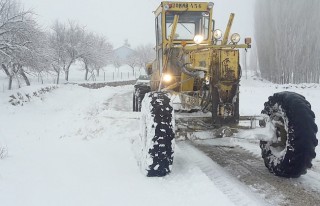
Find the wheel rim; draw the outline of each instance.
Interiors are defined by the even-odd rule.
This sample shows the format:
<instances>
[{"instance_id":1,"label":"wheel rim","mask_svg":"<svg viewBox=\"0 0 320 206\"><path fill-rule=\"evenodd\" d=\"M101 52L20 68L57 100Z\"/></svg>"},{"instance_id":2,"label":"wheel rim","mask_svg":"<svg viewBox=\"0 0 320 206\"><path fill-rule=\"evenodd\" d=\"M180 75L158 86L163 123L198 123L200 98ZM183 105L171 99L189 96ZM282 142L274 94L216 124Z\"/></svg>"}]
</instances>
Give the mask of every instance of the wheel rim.
<instances>
[{"instance_id":1,"label":"wheel rim","mask_svg":"<svg viewBox=\"0 0 320 206\"><path fill-rule=\"evenodd\" d=\"M287 149L286 148L288 137L288 120L284 112L280 106L275 105L274 111L275 111L270 117L270 121L273 125L275 129L275 136L270 143L270 146L274 152L274 154L279 154L276 156L281 156L282 152Z\"/></svg>"},{"instance_id":2,"label":"wheel rim","mask_svg":"<svg viewBox=\"0 0 320 206\"><path fill-rule=\"evenodd\" d=\"M281 120L279 122L275 123L274 128L275 126L276 132L277 141L272 143L271 146L274 147L280 147L282 150L285 149L287 138L287 132L285 128L283 119L281 117Z\"/></svg>"}]
</instances>

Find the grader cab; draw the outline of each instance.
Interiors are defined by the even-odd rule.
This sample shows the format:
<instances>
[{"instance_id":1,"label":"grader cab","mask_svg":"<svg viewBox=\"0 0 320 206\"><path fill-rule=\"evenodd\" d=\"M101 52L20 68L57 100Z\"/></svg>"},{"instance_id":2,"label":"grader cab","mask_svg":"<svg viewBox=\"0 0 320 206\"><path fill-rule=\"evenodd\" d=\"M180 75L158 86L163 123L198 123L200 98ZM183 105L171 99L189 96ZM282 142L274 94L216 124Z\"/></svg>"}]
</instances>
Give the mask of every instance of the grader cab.
<instances>
[{"instance_id":1,"label":"grader cab","mask_svg":"<svg viewBox=\"0 0 320 206\"><path fill-rule=\"evenodd\" d=\"M229 34L235 14L230 14L228 23L224 32L216 28L212 18L214 4L210 2L162 2L155 12L156 50L156 60L147 66L147 73L150 78L149 84L136 84L133 96L133 111L142 111L140 139L142 147L141 160L139 164L147 176L163 176L169 173L173 162L174 146L174 137L181 134L190 127L193 121L197 121L195 116L188 117L180 115L185 112L189 112L207 113L201 117L206 119L211 128L216 129L227 126L236 127L240 120L239 109L239 84L241 76L241 69L239 61L239 49L247 49L251 47L251 38L245 38L243 43L239 43L241 39L238 33ZM269 170L279 176L295 177L305 173L306 169L311 167L311 161L315 155L314 151L315 141L311 145L311 151L306 151L303 163L295 169L287 166L297 159L291 153L286 156L277 156L273 151L272 147L279 147L285 152L291 141L292 132L288 126L292 120L287 121L290 115L286 116L286 110L298 101L302 104L304 108L312 113L309 103L298 94L285 92L276 94L273 100L266 103L261 116L250 118L260 120L261 124L274 131L274 135L265 138L261 141L260 145L265 163ZM308 133L307 138L314 140L317 129L312 115L301 119L308 122L315 127ZM189 125L188 127L180 127L181 123ZM179 111L178 115L174 115L174 110ZM281 102L285 97L287 102Z\"/></svg>"}]
</instances>

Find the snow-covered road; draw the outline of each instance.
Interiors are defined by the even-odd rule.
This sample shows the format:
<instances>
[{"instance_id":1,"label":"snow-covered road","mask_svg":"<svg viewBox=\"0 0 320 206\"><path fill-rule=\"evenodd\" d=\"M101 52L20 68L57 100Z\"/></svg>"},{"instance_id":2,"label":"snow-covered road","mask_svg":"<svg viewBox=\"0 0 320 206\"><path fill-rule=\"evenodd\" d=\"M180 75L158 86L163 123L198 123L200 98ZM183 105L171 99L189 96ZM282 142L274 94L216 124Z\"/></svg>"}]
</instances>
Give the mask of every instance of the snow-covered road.
<instances>
[{"instance_id":1,"label":"snow-covered road","mask_svg":"<svg viewBox=\"0 0 320 206\"><path fill-rule=\"evenodd\" d=\"M140 172L133 154L132 140L138 137L139 113L131 113L131 94L132 86L115 87L107 87L95 90L85 88L73 85L63 85L58 89L45 95L45 100L35 99L21 107L15 107L7 103L8 93L0 94L0 147L7 151L4 158L0 159L0 204L8 206L78 205L170 205L285 205L290 202L290 197L285 196L281 191L263 191L242 182L227 169L213 161L187 142L178 142L174 162L174 167L171 174L163 178L146 178ZM258 93L260 82L248 80L242 88L240 105L242 114L257 114L261 110L263 103L276 89L261 82L263 92ZM251 140L250 134L246 134L245 139L228 140L255 156L259 148L255 141ZM314 175L315 180L319 179L318 169L320 164L319 157L316 158L314 172L292 183L313 185L312 190L319 192L318 187L320 183L311 182L310 178ZM314 89L301 90L313 106L319 99L319 87ZM313 107L316 115L320 115L319 108ZM261 169L267 171L266 167Z\"/></svg>"},{"instance_id":2,"label":"snow-covered road","mask_svg":"<svg viewBox=\"0 0 320 206\"><path fill-rule=\"evenodd\" d=\"M312 171L310 171L305 175L297 179L290 179L278 177L273 175L266 169L260 156L258 157L246 150L240 147L235 144L231 145L226 142L229 141L227 137L225 140L219 141L219 146L215 145L215 140L197 141L193 143L194 146L205 153L212 160L222 167L224 172L230 174L239 181L245 184L250 190L255 192L256 195L262 197L264 200L272 205L283 205L298 206L302 205L309 206L317 205L320 201L320 174ZM228 144L222 145L222 141Z\"/></svg>"}]
</instances>

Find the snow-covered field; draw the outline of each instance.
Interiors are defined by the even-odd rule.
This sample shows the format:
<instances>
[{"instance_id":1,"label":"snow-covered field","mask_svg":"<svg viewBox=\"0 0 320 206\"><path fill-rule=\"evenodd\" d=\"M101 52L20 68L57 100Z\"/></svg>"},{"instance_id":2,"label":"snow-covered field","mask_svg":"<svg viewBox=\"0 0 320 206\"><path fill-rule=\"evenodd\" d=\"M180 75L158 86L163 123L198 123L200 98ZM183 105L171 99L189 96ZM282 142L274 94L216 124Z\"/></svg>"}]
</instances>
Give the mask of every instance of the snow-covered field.
<instances>
[{"instance_id":1,"label":"snow-covered field","mask_svg":"<svg viewBox=\"0 0 320 206\"><path fill-rule=\"evenodd\" d=\"M99 75L95 72L94 77L90 72L88 75L88 80L86 81L84 80L85 76L85 72L83 68L84 67L81 62L77 62L71 66L69 76L69 82L85 83L90 82L101 82L124 81L128 80L137 79L141 75L145 74L144 69L140 68L135 68L134 72L128 65L124 65L117 69L114 66L110 65L100 70ZM32 85L54 84L57 78L54 74L48 75L50 74L43 74L43 76L36 76L36 74L31 75L27 75ZM8 79L5 74L5 73L0 70L0 92L4 92L7 91L8 83ZM66 83L66 81L64 78L64 72L61 72L60 77L59 84ZM18 82L14 77L13 85L13 89L19 89ZM19 81L22 87L25 86L25 82L20 79Z\"/></svg>"},{"instance_id":2,"label":"snow-covered field","mask_svg":"<svg viewBox=\"0 0 320 206\"><path fill-rule=\"evenodd\" d=\"M170 175L162 178L148 178L142 175L133 154L132 141L139 136L139 113L131 112L131 97L132 86L114 87L107 87L95 90L73 85L60 85L59 88L43 95L43 98L33 98L23 106L13 106L8 103L9 97L13 91L2 91L0 95L0 205L11 206L22 206L64 205L68 206L95 205L218 205L269 205L262 198L233 178L215 163L200 152L194 150L187 145L182 144L176 148L173 171ZM320 100L320 85L291 85L286 88L251 78L241 80L240 110L242 115L250 115L259 114L268 96L275 92L286 90L295 91L304 95L310 102L317 117L320 117L320 111L318 104ZM249 141L253 135L245 132L238 141L236 138L229 140L254 153L259 153L259 146ZM320 155L314 161L315 171L320 168ZM214 170L212 175L205 174L202 167ZM37 90L40 86L33 86L27 89L19 89L28 91ZM320 118L315 120L320 126ZM301 181L310 180L303 177ZM319 147L316 154L320 154Z\"/></svg>"}]
</instances>

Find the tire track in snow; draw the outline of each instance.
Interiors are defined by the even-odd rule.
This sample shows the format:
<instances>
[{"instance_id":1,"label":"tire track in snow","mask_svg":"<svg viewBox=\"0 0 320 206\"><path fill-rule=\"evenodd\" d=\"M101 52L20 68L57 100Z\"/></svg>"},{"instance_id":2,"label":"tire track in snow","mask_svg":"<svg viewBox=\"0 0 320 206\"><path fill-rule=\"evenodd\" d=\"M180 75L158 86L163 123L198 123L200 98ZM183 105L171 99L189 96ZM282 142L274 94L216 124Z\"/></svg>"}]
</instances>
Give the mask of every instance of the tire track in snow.
<instances>
[{"instance_id":1,"label":"tire track in snow","mask_svg":"<svg viewBox=\"0 0 320 206\"><path fill-rule=\"evenodd\" d=\"M302 185L305 189L310 191L310 192L318 194L319 197L320 195L320 174L317 172L311 171L313 170L308 170L308 172L307 174L302 176L298 179L297 178L297 182ZM320 205L320 201L319 199L319 203Z\"/></svg>"},{"instance_id":2,"label":"tire track in snow","mask_svg":"<svg viewBox=\"0 0 320 206\"><path fill-rule=\"evenodd\" d=\"M128 92L128 88L132 86L125 86L121 87L117 87L117 92L111 95L103 101L91 106L86 112L85 120L85 124L81 127L74 131L74 135L79 137L85 140L92 139L100 137L105 133L107 128L106 125L112 125L113 129L108 132L114 134L109 136L114 136L127 133L122 130L117 129L120 128L126 127L130 128L135 126L137 126L136 121L139 117L139 114L131 112L131 105L129 101L131 101L130 95L133 92Z\"/></svg>"},{"instance_id":3,"label":"tire track in snow","mask_svg":"<svg viewBox=\"0 0 320 206\"><path fill-rule=\"evenodd\" d=\"M125 91L122 93L113 95L110 99L109 99L103 104L106 106L105 110L109 111L104 113L101 116L105 118L112 119L120 121L132 119L138 120L140 117L140 112L133 112L132 109L132 105L130 101L132 101L131 97L132 93L132 92Z\"/></svg>"},{"instance_id":4,"label":"tire track in snow","mask_svg":"<svg viewBox=\"0 0 320 206\"><path fill-rule=\"evenodd\" d=\"M220 188L223 193L227 195L230 200L235 203L235 205L243 206L272 205L267 203L256 193L254 193L248 188L231 175L224 169L216 163L211 160L210 158L190 144L190 142L186 141L180 141L176 144L181 150L184 154L184 157L195 163L212 181L216 185ZM278 203L273 202L274 205Z\"/></svg>"},{"instance_id":5,"label":"tire track in snow","mask_svg":"<svg viewBox=\"0 0 320 206\"><path fill-rule=\"evenodd\" d=\"M319 191L316 187L320 185L315 182L320 180L319 179L311 176L312 172L297 179L288 179L275 176L268 171L265 167L262 159L254 157L252 154L238 147L232 148L221 147L212 145L197 144L193 143L195 147L196 147L202 151L210 158L223 167L225 171L236 177L243 183L252 190L264 195L264 199L271 204L282 205L294 205L301 206L299 205L310 206L319 205L320 200ZM305 185L309 183L311 184L309 186ZM316 177L320 177L317 174Z\"/></svg>"},{"instance_id":6,"label":"tire track in snow","mask_svg":"<svg viewBox=\"0 0 320 206\"><path fill-rule=\"evenodd\" d=\"M128 90L124 90L123 92L119 94L115 94L104 103L106 105L107 109L111 109L111 110L127 112L132 112L132 96L133 90L132 88L132 92L128 92Z\"/></svg>"}]
</instances>

